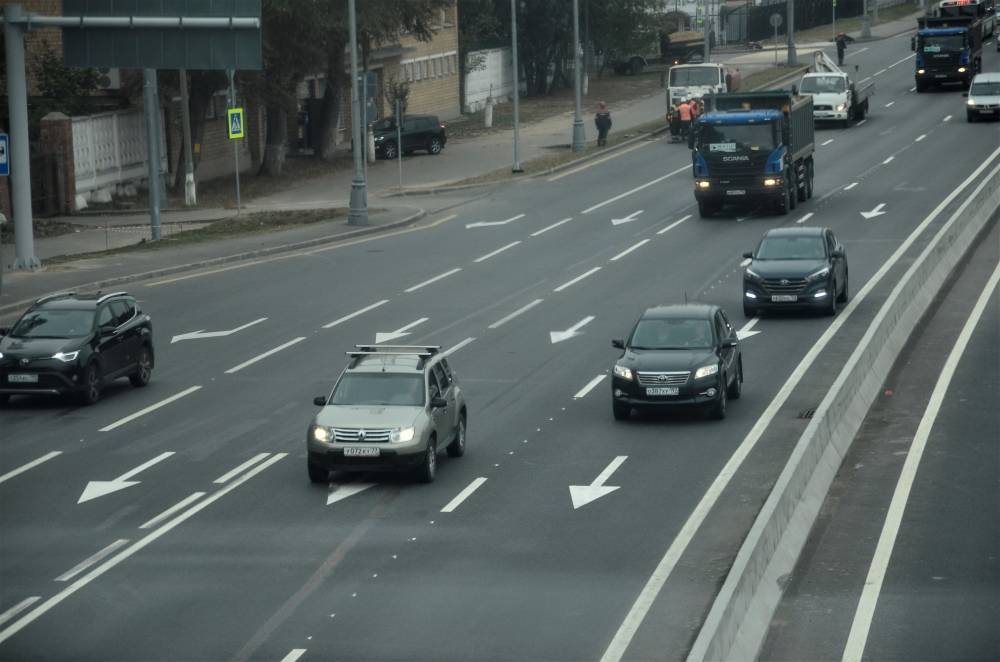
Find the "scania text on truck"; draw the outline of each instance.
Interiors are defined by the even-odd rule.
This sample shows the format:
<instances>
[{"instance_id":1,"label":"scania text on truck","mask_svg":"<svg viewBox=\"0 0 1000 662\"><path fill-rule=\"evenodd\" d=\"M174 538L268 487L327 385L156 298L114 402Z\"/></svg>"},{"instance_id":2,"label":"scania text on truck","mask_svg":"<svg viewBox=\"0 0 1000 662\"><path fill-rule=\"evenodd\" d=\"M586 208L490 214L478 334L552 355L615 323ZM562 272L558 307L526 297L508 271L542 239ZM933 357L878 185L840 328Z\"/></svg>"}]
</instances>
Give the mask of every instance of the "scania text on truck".
<instances>
[{"instance_id":1,"label":"scania text on truck","mask_svg":"<svg viewBox=\"0 0 1000 662\"><path fill-rule=\"evenodd\" d=\"M951 82L961 82L966 88L981 67L983 24L980 19L968 17L943 17L928 16L918 18L918 30L911 40L911 48L916 52L915 63L915 82L917 92L924 92L932 85Z\"/></svg>"},{"instance_id":2,"label":"scania text on truck","mask_svg":"<svg viewBox=\"0 0 1000 662\"><path fill-rule=\"evenodd\" d=\"M805 74L800 82L799 89L800 94L812 96L815 121L836 121L846 128L852 120L862 120L869 110L869 98L874 95L874 82L856 83L849 74L840 68L823 51L815 51L812 71Z\"/></svg>"}]
</instances>

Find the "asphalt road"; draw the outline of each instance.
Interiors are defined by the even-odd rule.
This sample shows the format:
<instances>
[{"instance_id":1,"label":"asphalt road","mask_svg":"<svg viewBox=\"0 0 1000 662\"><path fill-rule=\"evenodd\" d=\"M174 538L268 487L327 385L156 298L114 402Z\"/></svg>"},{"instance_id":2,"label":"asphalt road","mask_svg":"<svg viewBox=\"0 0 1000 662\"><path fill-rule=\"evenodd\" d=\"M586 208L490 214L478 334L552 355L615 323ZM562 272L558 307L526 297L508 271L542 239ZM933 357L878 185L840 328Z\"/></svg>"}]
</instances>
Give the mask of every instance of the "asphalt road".
<instances>
[{"instance_id":1,"label":"asphalt road","mask_svg":"<svg viewBox=\"0 0 1000 662\"><path fill-rule=\"evenodd\" d=\"M305 659L599 659L682 659L744 535L805 423L796 413L816 405L904 267L974 184L991 173L1000 156L997 125L966 124L958 91L915 95L906 36L875 43L854 58L879 86L870 118L859 127L818 131L816 197L786 217L749 213L704 221L696 217L687 149L655 140L577 172L516 185L410 229L245 264L182 275L130 288L155 320L158 365L148 389L115 386L97 407L81 409L60 401L16 399L2 411L0 459L0 658L14 660L260 660ZM308 484L303 439L315 396L327 392L353 344L404 328L403 340L457 348L451 358L470 405L469 453L461 460L442 460L437 482L419 486L403 478L337 476L330 488ZM625 334L644 307L686 297L722 304L737 324L759 332L744 342L745 388L724 422L707 421L697 411L614 422L607 376L616 354L608 341ZM766 229L798 222L831 226L848 248L853 302L836 318L797 316L744 320L740 310L740 257ZM575 511L568 486L589 484L618 456L627 457L606 482L620 489ZM78 504L89 481L137 481L134 485ZM266 318L225 338L170 341L177 334L233 329ZM579 336L554 345L548 336L592 316ZM440 510L478 477L487 480L452 512ZM867 220L859 213L880 207L886 213ZM991 50L985 69L999 68Z\"/></svg>"}]
</instances>

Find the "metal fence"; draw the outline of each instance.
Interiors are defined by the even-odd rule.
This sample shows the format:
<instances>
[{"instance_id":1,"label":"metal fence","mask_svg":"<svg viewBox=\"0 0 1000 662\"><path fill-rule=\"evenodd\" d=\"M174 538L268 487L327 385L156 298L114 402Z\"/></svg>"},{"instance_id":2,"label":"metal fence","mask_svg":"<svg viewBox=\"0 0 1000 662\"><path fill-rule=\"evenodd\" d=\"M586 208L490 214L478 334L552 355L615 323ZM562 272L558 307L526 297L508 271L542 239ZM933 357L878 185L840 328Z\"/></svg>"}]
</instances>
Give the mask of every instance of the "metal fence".
<instances>
[{"instance_id":1,"label":"metal fence","mask_svg":"<svg viewBox=\"0 0 1000 662\"><path fill-rule=\"evenodd\" d=\"M782 24L778 29L778 35L785 34L787 27L784 20L787 16L787 1L780 1L756 6L748 4L735 7L725 15L725 37L727 42L761 41L774 36L774 29L770 23L770 17L774 14L779 14L782 18ZM795 30L801 30L831 23L835 16L838 19L858 16L862 14L864 4L863 0L795 0ZM888 6L888 2L881 5Z\"/></svg>"},{"instance_id":2,"label":"metal fence","mask_svg":"<svg viewBox=\"0 0 1000 662\"><path fill-rule=\"evenodd\" d=\"M104 113L89 116L72 118L73 132L73 151L75 171L76 191L78 195L101 189L112 188L117 184L131 180L144 179L147 175L147 148L143 115L141 110ZM161 130L161 170L165 171L167 167L167 155L165 135ZM165 126L161 116L160 126Z\"/></svg>"}]
</instances>

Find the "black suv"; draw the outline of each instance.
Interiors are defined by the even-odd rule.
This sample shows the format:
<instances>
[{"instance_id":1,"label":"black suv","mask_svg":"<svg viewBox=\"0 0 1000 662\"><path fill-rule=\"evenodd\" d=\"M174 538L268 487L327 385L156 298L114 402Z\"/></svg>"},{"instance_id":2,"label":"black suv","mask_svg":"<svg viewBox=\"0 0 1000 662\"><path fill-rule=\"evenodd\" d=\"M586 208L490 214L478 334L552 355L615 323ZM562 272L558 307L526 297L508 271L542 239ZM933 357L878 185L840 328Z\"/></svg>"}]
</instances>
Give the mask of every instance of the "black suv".
<instances>
[{"instance_id":1,"label":"black suv","mask_svg":"<svg viewBox=\"0 0 1000 662\"><path fill-rule=\"evenodd\" d=\"M445 125L432 115L404 115L401 136L403 153L408 155L416 150L426 150L429 154L436 155L441 152L447 141ZM376 155L389 159L397 159L399 150L396 117L390 116L375 122L372 126L376 151Z\"/></svg>"},{"instance_id":2,"label":"black suv","mask_svg":"<svg viewBox=\"0 0 1000 662\"><path fill-rule=\"evenodd\" d=\"M707 405L714 418L721 419L726 416L727 400L740 398L743 378L741 348L737 333L720 306L700 303L657 306L645 311L626 340L614 339L611 345L625 351L613 367L612 392L613 413L616 420L628 419L632 409L661 408L682 405Z\"/></svg>"},{"instance_id":3,"label":"black suv","mask_svg":"<svg viewBox=\"0 0 1000 662\"><path fill-rule=\"evenodd\" d=\"M84 295L69 292L47 296L37 300L10 329L0 330L0 403L7 401L11 395L55 394L76 394L84 404L94 404L99 400L103 386L114 379L128 376L133 386L142 387L149 382L154 365L153 334L149 315L142 312L133 297L124 292Z\"/></svg>"}]
</instances>

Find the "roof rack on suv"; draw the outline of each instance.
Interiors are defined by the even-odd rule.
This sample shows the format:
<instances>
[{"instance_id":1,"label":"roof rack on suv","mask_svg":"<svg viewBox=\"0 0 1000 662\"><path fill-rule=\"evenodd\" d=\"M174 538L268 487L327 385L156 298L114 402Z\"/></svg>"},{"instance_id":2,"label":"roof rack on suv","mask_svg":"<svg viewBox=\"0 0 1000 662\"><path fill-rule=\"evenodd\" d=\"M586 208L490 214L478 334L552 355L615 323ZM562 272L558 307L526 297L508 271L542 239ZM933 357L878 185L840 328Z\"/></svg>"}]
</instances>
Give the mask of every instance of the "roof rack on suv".
<instances>
[{"instance_id":1,"label":"roof rack on suv","mask_svg":"<svg viewBox=\"0 0 1000 662\"><path fill-rule=\"evenodd\" d=\"M46 295L38 299L34 303L34 305L39 305L48 301L54 300L60 298L76 296L76 291L68 291L66 292L62 292Z\"/></svg>"},{"instance_id":2,"label":"roof rack on suv","mask_svg":"<svg viewBox=\"0 0 1000 662\"><path fill-rule=\"evenodd\" d=\"M99 296L96 303L99 304L109 299L120 296L126 296L129 294L123 291L119 291L106 294Z\"/></svg>"},{"instance_id":3,"label":"roof rack on suv","mask_svg":"<svg viewBox=\"0 0 1000 662\"><path fill-rule=\"evenodd\" d=\"M364 353L386 353L409 354L417 354L432 355L438 353L440 346L424 345L418 345L356 344L356 349L360 350Z\"/></svg>"}]
</instances>

